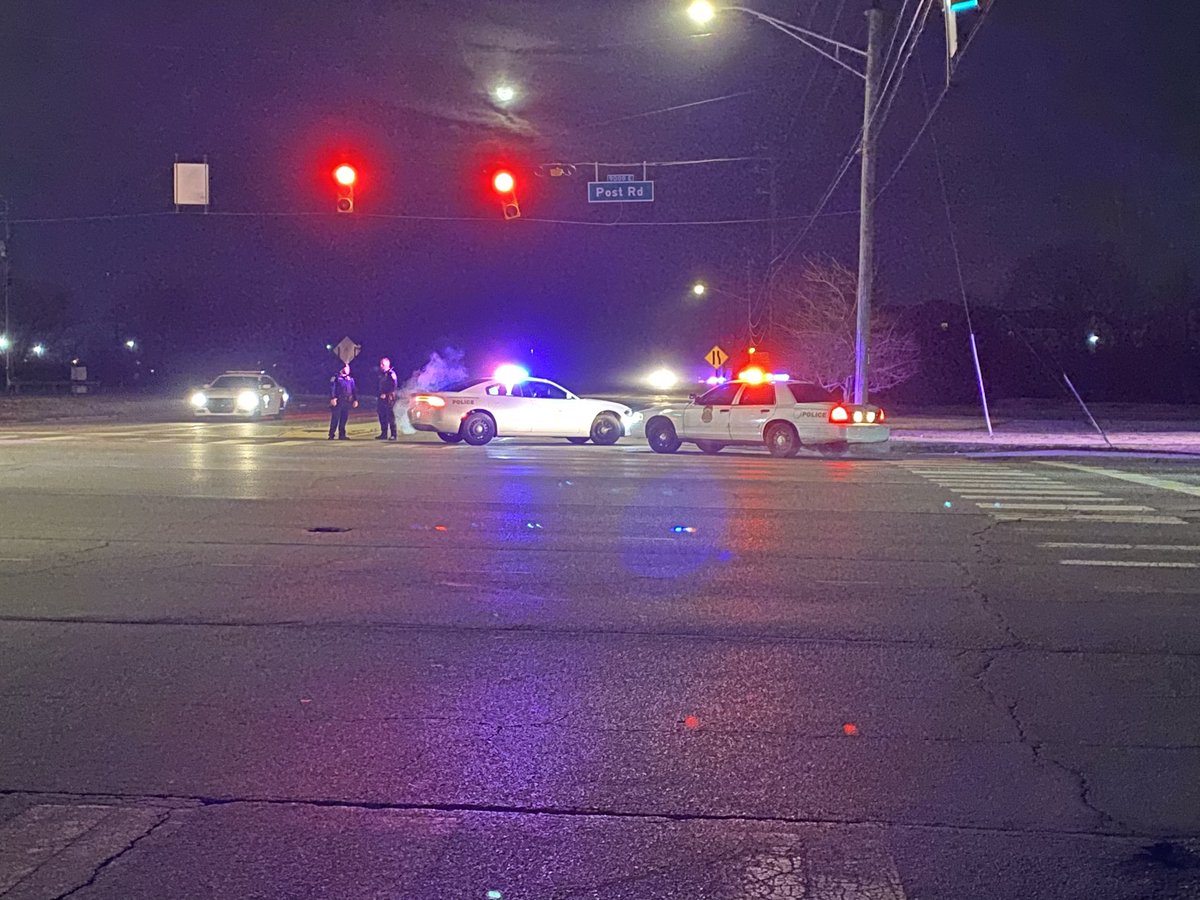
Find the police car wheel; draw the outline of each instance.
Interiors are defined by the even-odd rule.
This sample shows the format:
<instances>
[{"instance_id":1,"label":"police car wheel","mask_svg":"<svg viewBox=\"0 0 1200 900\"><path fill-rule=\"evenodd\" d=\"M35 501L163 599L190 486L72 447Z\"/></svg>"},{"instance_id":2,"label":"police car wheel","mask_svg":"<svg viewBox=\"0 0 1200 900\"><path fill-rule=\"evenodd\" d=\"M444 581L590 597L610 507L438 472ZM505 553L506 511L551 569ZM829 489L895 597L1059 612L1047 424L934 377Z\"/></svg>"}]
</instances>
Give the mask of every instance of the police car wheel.
<instances>
[{"instance_id":1,"label":"police car wheel","mask_svg":"<svg viewBox=\"0 0 1200 900\"><path fill-rule=\"evenodd\" d=\"M569 437L565 439L572 444L581 445L586 444L590 438L584 437Z\"/></svg>"},{"instance_id":2,"label":"police car wheel","mask_svg":"<svg viewBox=\"0 0 1200 900\"><path fill-rule=\"evenodd\" d=\"M719 453L726 445L720 442L704 440L696 442L696 446L705 454L712 455Z\"/></svg>"},{"instance_id":3,"label":"police car wheel","mask_svg":"<svg viewBox=\"0 0 1200 900\"><path fill-rule=\"evenodd\" d=\"M590 438L596 445L611 445L616 443L622 435L623 430L619 419L611 413L602 413L596 417L591 427Z\"/></svg>"},{"instance_id":4,"label":"police car wheel","mask_svg":"<svg viewBox=\"0 0 1200 900\"><path fill-rule=\"evenodd\" d=\"M764 440L768 450L772 455L781 458L791 458L796 456L800 449L800 440L794 427L787 423L777 422L768 426L764 435Z\"/></svg>"},{"instance_id":5,"label":"police car wheel","mask_svg":"<svg viewBox=\"0 0 1200 900\"><path fill-rule=\"evenodd\" d=\"M461 434L438 432L438 437L444 442L448 444L456 444L464 440Z\"/></svg>"},{"instance_id":6,"label":"police car wheel","mask_svg":"<svg viewBox=\"0 0 1200 900\"><path fill-rule=\"evenodd\" d=\"M645 430L647 441L652 450L658 453L673 453L678 450L682 442L678 437L674 426L669 419L661 417L651 418L647 424Z\"/></svg>"},{"instance_id":7,"label":"police car wheel","mask_svg":"<svg viewBox=\"0 0 1200 900\"><path fill-rule=\"evenodd\" d=\"M473 446L481 446L490 442L497 435L496 423L489 413L476 411L469 414L463 421L460 433L464 441Z\"/></svg>"}]
</instances>

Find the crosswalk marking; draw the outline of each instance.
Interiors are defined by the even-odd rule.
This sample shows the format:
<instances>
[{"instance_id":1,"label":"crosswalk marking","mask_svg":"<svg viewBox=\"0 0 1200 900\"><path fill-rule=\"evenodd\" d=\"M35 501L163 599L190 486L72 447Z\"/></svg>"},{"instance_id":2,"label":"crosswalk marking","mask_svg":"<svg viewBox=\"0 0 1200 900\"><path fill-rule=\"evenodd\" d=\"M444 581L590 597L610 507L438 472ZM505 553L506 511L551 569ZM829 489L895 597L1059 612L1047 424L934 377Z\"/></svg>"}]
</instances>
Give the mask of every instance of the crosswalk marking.
<instances>
[{"instance_id":1,"label":"crosswalk marking","mask_svg":"<svg viewBox=\"0 0 1200 900\"><path fill-rule=\"evenodd\" d=\"M1080 504L1038 503L980 502L975 506L986 508L1001 508L1011 510L1053 511L1125 512L1154 512L1153 507L1120 504L1107 506Z\"/></svg>"},{"instance_id":2,"label":"crosswalk marking","mask_svg":"<svg viewBox=\"0 0 1200 900\"><path fill-rule=\"evenodd\" d=\"M1176 561L1150 561L1061 559L1059 563L1066 566L1120 567L1137 568L1160 568L1193 569L1200 568L1200 563Z\"/></svg>"},{"instance_id":3,"label":"crosswalk marking","mask_svg":"<svg viewBox=\"0 0 1200 900\"><path fill-rule=\"evenodd\" d=\"M1070 463L1062 463L1057 462L1044 464L1120 480L1160 489L1200 497L1200 485L1194 485L1150 475L1144 475Z\"/></svg>"},{"instance_id":4,"label":"crosswalk marking","mask_svg":"<svg viewBox=\"0 0 1200 900\"><path fill-rule=\"evenodd\" d=\"M1191 552L1200 554L1200 545L1175 545L1080 542L1041 542L1039 546L1052 549L1069 549L1073 548L1107 550L1137 550L1155 552Z\"/></svg>"},{"instance_id":5,"label":"crosswalk marking","mask_svg":"<svg viewBox=\"0 0 1200 900\"><path fill-rule=\"evenodd\" d=\"M1200 569L1200 544L1157 544L1072 541L1048 541L1039 543L1040 548L1058 553L1073 553L1056 560L1060 566L1103 569L1128 569L1189 570ZM1105 583L1102 590L1154 594L1163 592L1161 584L1124 586ZM1189 554L1193 559L1178 559L1181 553ZM1198 593L1200 589L1193 589L1185 593ZM1153 557L1138 559L1137 555Z\"/></svg>"},{"instance_id":6,"label":"crosswalk marking","mask_svg":"<svg viewBox=\"0 0 1200 900\"><path fill-rule=\"evenodd\" d=\"M999 521L1006 522L1035 523L1072 522L1093 524L1148 525L1187 525L1186 519L1160 513L1154 507L1129 502L1094 489L1066 482L1041 472L1031 472L993 463L963 462L954 465L902 460L897 464L912 474L930 481Z\"/></svg>"},{"instance_id":7,"label":"crosswalk marking","mask_svg":"<svg viewBox=\"0 0 1200 900\"><path fill-rule=\"evenodd\" d=\"M1000 511L993 511L991 516L1000 521L1023 522L1058 522L1155 525L1187 525L1186 521L1177 517L1164 515L1092 515L1080 513L1057 513L1017 512L1007 513Z\"/></svg>"}]
</instances>

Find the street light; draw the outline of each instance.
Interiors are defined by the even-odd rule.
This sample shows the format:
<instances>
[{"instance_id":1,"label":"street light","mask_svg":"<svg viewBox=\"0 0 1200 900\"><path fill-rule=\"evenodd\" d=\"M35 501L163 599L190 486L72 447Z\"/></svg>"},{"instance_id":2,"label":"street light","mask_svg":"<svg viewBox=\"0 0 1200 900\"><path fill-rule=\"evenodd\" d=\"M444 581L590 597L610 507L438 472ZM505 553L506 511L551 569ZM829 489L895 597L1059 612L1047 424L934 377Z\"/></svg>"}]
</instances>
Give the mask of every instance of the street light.
<instances>
[{"instance_id":1,"label":"street light","mask_svg":"<svg viewBox=\"0 0 1200 900\"><path fill-rule=\"evenodd\" d=\"M40 358L45 355L46 349L44 345L40 343L36 343L32 348L32 353L36 356Z\"/></svg>"},{"instance_id":2,"label":"street light","mask_svg":"<svg viewBox=\"0 0 1200 900\"><path fill-rule=\"evenodd\" d=\"M125 346L128 350L132 351L136 349L136 344L135 340L131 338L125 341Z\"/></svg>"},{"instance_id":3,"label":"street light","mask_svg":"<svg viewBox=\"0 0 1200 900\"><path fill-rule=\"evenodd\" d=\"M7 335L0 335L0 352L4 352L7 353L11 347L11 343Z\"/></svg>"},{"instance_id":4,"label":"street light","mask_svg":"<svg viewBox=\"0 0 1200 900\"><path fill-rule=\"evenodd\" d=\"M694 296L699 297L703 296L707 291L706 285L700 282L698 282L693 285L691 290Z\"/></svg>"},{"instance_id":5,"label":"street light","mask_svg":"<svg viewBox=\"0 0 1200 900\"><path fill-rule=\"evenodd\" d=\"M747 7L730 5L722 8L743 13L769 25L801 43L865 81L863 125L861 140L860 231L858 287L856 318L854 403L862 404L868 401L868 355L870 331L869 325L874 273L874 253L875 145L879 123L877 115L881 82L882 11L873 4L867 11L868 45L866 51ZM697 24L705 24L715 16L716 11L710 0L694 0L687 10L688 16ZM862 71L841 57L840 50L866 60Z\"/></svg>"},{"instance_id":6,"label":"street light","mask_svg":"<svg viewBox=\"0 0 1200 900\"><path fill-rule=\"evenodd\" d=\"M508 84L500 84L495 87L493 91L493 96L496 101L501 104L507 104L512 102L516 96L516 91L514 87Z\"/></svg>"},{"instance_id":7,"label":"street light","mask_svg":"<svg viewBox=\"0 0 1200 900\"><path fill-rule=\"evenodd\" d=\"M706 25L715 17L716 11L712 3L707 0L695 0L687 9L688 16L697 24Z\"/></svg>"}]
</instances>

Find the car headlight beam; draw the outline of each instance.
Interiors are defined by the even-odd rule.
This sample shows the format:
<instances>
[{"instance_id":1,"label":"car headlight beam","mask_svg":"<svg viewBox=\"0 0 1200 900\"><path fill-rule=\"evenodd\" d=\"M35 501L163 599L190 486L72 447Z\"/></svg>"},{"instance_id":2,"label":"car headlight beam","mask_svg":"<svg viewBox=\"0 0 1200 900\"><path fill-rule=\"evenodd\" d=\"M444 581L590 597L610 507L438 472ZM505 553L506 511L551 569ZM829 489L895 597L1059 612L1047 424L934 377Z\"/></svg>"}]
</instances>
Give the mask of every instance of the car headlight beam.
<instances>
[{"instance_id":1,"label":"car headlight beam","mask_svg":"<svg viewBox=\"0 0 1200 900\"><path fill-rule=\"evenodd\" d=\"M252 411L258 408L259 402L259 396L255 391L247 390L239 394L237 400L237 405L240 410L247 411Z\"/></svg>"},{"instance_id":2,"label":"car headlight beam","mask_svg":"<svg viewBox=\"0 0 1200 900\"><path fill-rule=\"evenodd\" d=\"M207 403L207 397L205 393L201 391L196 391L191 395L190 402L193 407L198 408L204 407Z\"/></svg>"}]
</instances>

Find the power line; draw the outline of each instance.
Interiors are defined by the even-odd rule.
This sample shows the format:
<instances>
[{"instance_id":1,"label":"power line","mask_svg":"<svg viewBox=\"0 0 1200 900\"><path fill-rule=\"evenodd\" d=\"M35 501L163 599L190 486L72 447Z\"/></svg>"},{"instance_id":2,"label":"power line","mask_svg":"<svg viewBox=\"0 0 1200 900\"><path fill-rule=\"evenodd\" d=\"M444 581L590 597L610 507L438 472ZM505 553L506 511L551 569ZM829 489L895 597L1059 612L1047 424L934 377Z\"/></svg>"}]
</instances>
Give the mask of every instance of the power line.
<instances>
[{"instance_id":1,"label":"power line","mask_svg":"<svg viewBox=\"0 0 1200 900\"><path fill-rule=\"evenodd\" d=\"M804 226L771 262L759 296L758 305L762 308L769 307L769 291L783 264L792 255L820 217L853 164L855 158L861 150L864 129L860 128L850 148L831 182ZM897 94L934 0L920 0L909 26L908 31L897 52L896 59L879 99L870 114L870 127L874 127L882 109L885 118ZM899 16L894 33L891 47L895 46L895 36L903 26ZM888 91L894 80L894 85L889 98ZM880 127L884 120L879 119Z\"/></svg>"},{"instance_id":2,"label":"power line","mask_svg":"<svg viewBox=\"0 0 1200 900\"><path fill-rule=\"evenodd\" d=\"M760 162L770 160L770 157L748 155L744 156L677 160L617 162L589 161L566 163L541 163L542 167L551 167L556 165L571 166L577 168L590 168L595 167L608 168L663 167L689 166L750 161Z\"/></svg>"},{"instance_id":3,"label":"power line","mask_svg":"<svg viewBox=\"0 0 1200 900\"><path fill-rule=\"evenodd\" d=\"M84 223L157 218L196 219L231 218L344 218L346 214L336 212L294 211L216 211L192 214L161 211L91 215L10 219L11 224L43 224ZM655 227L760 224L773 221L768 217L692 220L626 221L605 222L592 220L548 218L525 216L518 220L538 223L604 227ZM493 216L465 216L392 213L369 213L360 211L352 214L347 218L424 222L473 222L502 224L503 220ZM858 210L847 209L825 213L825 217L840 217L858 215ZM798 220L809 216L781 217L785 220Z\"/></svg>"},{"instance_id":4,"label":"power line","mask_svg":"<svg viewBox=\"0 0 1200 900\"><path fill-rule=\"evenodd\" d=\"M974 331L954 222L949 200L949 195L936 136L932 131L930 135L947 223L948 230L969 337L969 341L979 389L982 412L989 436L994 433L978 351L976 335ZM919 70L922 82L922 97L928 109L927 84L923 70Z\"/></svg>"},{"instance_id":5,"label":"power line","mask_svg":"<svg viewBox=\"0 0 1200 900\"><path fill-rule=\"evenodd\" d=\"M916 148L925 132L929 127L942 103L948 95L953 82L948 78L945 85L932 106L920 128L898 163L881 188L876 193L875 198L876 202L892 183ZM976 26L958 52L958 60L954 65L951 75L961 66L965 54L982 28L983 24L995 5L995 0L985 7Z\"/></svg>"},{"instance_id":6,"label":"power line","mask_svg":"<svg viewBox=\"0 0 1200 900\"><path fill-rule=\"evenodd\" d=\"M818 203L811 220L799 233L790 240L783 250L772 262L771 268L781 265L788 259L807 234L834 194L851 167L860 150L864 130L860 128L858 134L829 186ZM896 63L892 71L893 77L898 70L901 78L896 83L891 97L898 93L903 74L910 61L920 34L919 29L915 30L916 39L912 41L902 63L899 55L905 53L905 46L913 36L917 21L923 12L927 15L931 4L930 0L923 0L915 12L907 34L898 51ZM881 109L890 108L891 101L887 99L886 85L871 115L871 122L873 127ZM896 28L897 33L902 26L898 21Z\"/></svg>"},{"instance_id":7,"label":"power line","mask_svg":"<svg viewBox=\"0 0 1200 900\"><path fill-rule=\"evenodd\" d=\"M900 30L899 23L903 21L906 10L911 0L904 0L903 4L897 15L897 26L893 31L889 45L884 57L883 63L885 68L893 62L892 52L895 46L895 42Z\"/></svg>"},{"instance_id":8,"label":"power line","mask_svg":"<svg viewBox=\"0 0 1200 900\"><path fill-rule=\"evenodd\" d=\"M759 89L752 89L700 100L624 116L597 122L573 126L563 130L560 134L568 134L574 131L599 127L608 125L701 106L759 93Z\"/></svg>"},{"instance_id":9,"label":"power line","mask_svg":"<svg viewBox=\"0 0 1200 900\"><path fill-rule=\"evenodd\" d=\"M899 94L903 79L927 22L935 0L925 0L923 9L919 6L909 33L912 39L902 63L898 62L899 76L896 81L895 88L885 100L890 84L886 85L881 95L880 106L872 116L872 122L878 116L878 129L882 130L886 122L896 98ZM905 53L903 42L897 54ZM894 66L892 74L896 74L897 70ZM907 35L905 43L909 40ZM916 24L919 18L920 24Z\"/></svg>"}]
</instances>

